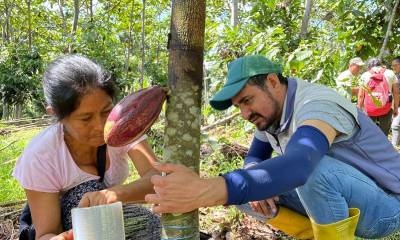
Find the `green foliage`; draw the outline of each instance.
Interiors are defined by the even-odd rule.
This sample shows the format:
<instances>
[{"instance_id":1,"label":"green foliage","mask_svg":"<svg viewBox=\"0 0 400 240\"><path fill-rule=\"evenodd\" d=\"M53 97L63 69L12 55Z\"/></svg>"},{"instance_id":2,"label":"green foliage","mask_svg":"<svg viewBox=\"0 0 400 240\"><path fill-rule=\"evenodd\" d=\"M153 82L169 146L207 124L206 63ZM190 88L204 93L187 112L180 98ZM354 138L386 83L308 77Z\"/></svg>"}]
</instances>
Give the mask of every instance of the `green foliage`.
<instances>
[{"instance_id":1,"label":"green foliage","mask_svg":"<svg viewBox=\"0 0 400 240\"><path fill-rule=\"evenodd\" d=\"M32 100L40 96L40 78L39 74L42 69L42 60L36 48L31 50L30 50L24 46L10 45L2 51L3 57L0 61L0 87L1 99L8 104L23 103L28 100Z\"/></svg>"},{"instance_id":2,"label":"green foliage","mask_svg":"<svg viewBox=\"0 0 400 240\"><path fill-rule=\"evenodd\" d=\"M97 61L112 73L117 82L122 97L132 91L140 88L139 80L141 76L141 11L143 7L141 2L124 0L120 1L94 1L93 15L90 14L89 2L83 2L79 7L79 15L77 31L72 33L72 25L75 11L73 1L43 1L31 1L30 26L27 1L4 1L0 3L0 24L3 34L0 40L0 93L3 100L2 104L13 105L20 103L29 103L24 105L23 113L27 116L32 115L39 116L43 114L44 108L44 101L40 81L45 65L58 56L69 53L76 53L85 55ZM146 2L145 23L145 36L144 79L145 85L154 84L165 85L167 77L167 51L166 46L169 23L170 10L169 1L165 0L160 1L150 0ZM31 34L32 44L27 41ZM65 5L60 6L61 2Z\"/></svg>"},{"instance_id":3,"label":"green foliage","mask_svg":"<svg viewBox=\"0 0 400 240\"><path fill-rule=\"evenodd\" d=\"M335 85L334 80L338 73L347 68L348 60L355 56L359 56L365 59L377 55L381 47L388 23L388 16L393 4L391 0L367 1L358 0L354 1L342 0L334 2L326 0L314 0L308 32L306 39L300 39L299 34L304 11L304 0L279 0L239 1L239 24L235 27L230 25L230 10L226 1L218 0L209 0L207 6L205 49L207 96L203 99L208 100L222 85L226 75L226 64L235 58L248 54L262 54L282 64L285 74L331 86ZM111 72L117 81L122 96L140 88L142 58L141 53L141 27L142 1L95 1L92 16L88 0L79 6L79 17L77 31L73 34L72 29L74 14L73 1L65 1L61 7L64 18L62 18L58 1L31 1L30 26L27 2L19 0L13 2L5 1L0 3L0 19L3 36L0 40L0 91L4 104L13 105L19 102L25 103L23 112L25 116L42 114L44 105L40 81L44 66L56 57L69 52L83 54L95 59ZM145 7L145 34L144 79L145 85L157 84L166 85L168 70L168 58L167 41L170 24L170 1L164 0L160 1L148 0ZM400 54L400 28L394 27L388 46L388 54L384 59L389 60L394 55ZM222 115L204 107L205 115L217 119ZM400 20L398 16L393 24L398 27ZM29 46L29 34L33 43Z\"/></svg>"}]
</instances>

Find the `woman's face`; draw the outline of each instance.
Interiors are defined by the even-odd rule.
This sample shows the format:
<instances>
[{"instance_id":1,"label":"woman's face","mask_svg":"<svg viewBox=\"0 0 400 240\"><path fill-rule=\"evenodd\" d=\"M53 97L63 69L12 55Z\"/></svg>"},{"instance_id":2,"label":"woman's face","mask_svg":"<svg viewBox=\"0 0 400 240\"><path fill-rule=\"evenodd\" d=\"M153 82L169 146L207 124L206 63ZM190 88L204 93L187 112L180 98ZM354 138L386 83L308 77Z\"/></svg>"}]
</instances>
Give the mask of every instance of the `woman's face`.
<instances>
[{"instance_id":1,"label":"woman's face","mask_svg":"<svg viewBox=\"0 0 400 240\"><path fill-rule=\"evenodd\" d=\"M100 89L95 89L88 92L80 98L80 103L76 110L60 122L64 125L65 134L67 134L76 141L82 144L97 147L102 145L105 143L104 138L104 133L103 131L106 120L113 107L112 98L104 91Z\"/></svg>"}]
</instances>

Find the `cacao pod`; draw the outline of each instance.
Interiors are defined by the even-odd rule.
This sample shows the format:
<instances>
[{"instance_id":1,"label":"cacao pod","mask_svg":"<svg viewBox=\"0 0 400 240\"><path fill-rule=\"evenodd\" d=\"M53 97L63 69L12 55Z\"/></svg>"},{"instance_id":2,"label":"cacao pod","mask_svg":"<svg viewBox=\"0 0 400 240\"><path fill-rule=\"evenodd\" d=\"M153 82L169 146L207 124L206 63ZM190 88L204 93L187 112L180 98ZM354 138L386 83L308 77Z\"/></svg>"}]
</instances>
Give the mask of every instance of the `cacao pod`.
<instances>
[{"instance_id":1,"label":"cacao pod","mask_svg":"<svg viewBox=\"0 0 400 240\"><path fill-rule=\"evenodd\" d=\"M104 135L107 145L115 147L124 146L136 140L144 134L152 125L158 117L167 94L165 90L158 86L154 86L140 90L129 95L124 98L113 108L108 117L104 129Z\"/></svg>"}]
</instances>

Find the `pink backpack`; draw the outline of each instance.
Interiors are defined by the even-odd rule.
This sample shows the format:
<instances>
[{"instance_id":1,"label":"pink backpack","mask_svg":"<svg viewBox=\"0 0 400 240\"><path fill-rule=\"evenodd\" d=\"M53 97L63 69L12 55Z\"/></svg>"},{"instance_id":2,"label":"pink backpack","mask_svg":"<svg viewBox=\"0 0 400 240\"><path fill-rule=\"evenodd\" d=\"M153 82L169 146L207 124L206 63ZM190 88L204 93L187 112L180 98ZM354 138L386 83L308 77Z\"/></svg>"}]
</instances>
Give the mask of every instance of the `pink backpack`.
<instances>
[{"instance_id":1,"label":"pink backpack","mask_svg":"<svg viewBox=\"0 0 400 240\"><path fill-rule=\"evenodd\" d=\"M391 107L391 102L389 98L389 87L386 79L384 73L386 69L382 67L380 71L376 72L371 69L369 72L371 75L369 82L367 83L367 87L369 91L365 94L364 102L364 106L368 116L381 116L386 114L390 111Z\"/></svg>"}]
</instances>

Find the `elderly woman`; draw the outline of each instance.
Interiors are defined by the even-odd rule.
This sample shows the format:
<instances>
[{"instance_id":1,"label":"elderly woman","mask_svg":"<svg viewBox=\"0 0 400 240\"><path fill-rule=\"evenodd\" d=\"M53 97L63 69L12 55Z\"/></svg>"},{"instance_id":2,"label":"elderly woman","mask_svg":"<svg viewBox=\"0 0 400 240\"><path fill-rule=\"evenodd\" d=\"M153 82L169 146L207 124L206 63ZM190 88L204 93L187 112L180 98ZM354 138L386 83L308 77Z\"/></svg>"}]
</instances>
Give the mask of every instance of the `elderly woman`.
<instances>
[{"instance_id":1,"label":"elderly woman","mask_svg":"<svg viewBox=\"0 0 400 240\"><path fill-rule=\"evenodd\" d=\"M71 239L71 232L65 232L71 228L71 208L79 206L90 206L122 201L123 203L143 201L145 195L153 191L153 187L150 181L151 176L158 173L151 165L157 160L146 140L146 136L124 147L110 147L105 144L103 130L107 117L113 107L113 99L115 95L114 83L109 74L99 65L85 57L77 55L69 55L57 59L49 65L44 75L43 85L46 101L48 105L47 112L57 118L58 122L43 131L30 142L17 162L13 174L25 190L29 206L24 212L29 214L29 207L34 227L34 231L30 228L20 234L30 235L35 231L35 237L40 240ZM127 233L127 239L160 239L160 219L145 208L131 204L124 207L125 217L136 217L138 226L133 232ZM129 174L128 162L129 158L133 163L142 178L128 184L123 184Z\"/></svg>"}]
</instances>

